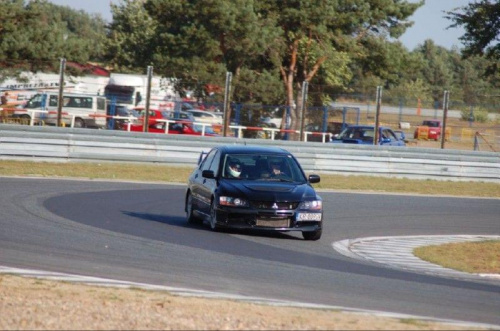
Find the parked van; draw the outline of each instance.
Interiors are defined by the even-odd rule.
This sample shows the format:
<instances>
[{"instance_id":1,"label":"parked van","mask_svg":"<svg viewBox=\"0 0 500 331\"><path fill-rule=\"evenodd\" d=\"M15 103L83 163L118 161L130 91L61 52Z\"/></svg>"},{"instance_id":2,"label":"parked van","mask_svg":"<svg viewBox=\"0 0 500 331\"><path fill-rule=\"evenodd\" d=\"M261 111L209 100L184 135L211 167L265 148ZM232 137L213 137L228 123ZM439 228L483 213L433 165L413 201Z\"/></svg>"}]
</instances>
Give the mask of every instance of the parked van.
<instances>
[{"instance_id":1,"label":"parked van","mask_svg":"<svg viewBox=\"0 0 500 331\"><path fill-rule=\"evenodd\" d=\"M106 97L86 94L64 93L62 111L61 122L67 126L76 127L91 127L104 128L106 124ZM24 108L15 111L14 116L38 122L43 121L44 124L57 125L58 96L58 92L46 92L37 94L28 101Z\"/></svg>"},{"instance_id":2,"label":"parked van","mask_svg":"<svg viewBox=\"0 0 500 331\"><path fill-rule=\"evenodd\" d=\"M34 90L6 90L1 97L2 103L2 107L13 108L19 107L23 107L29 100L31 98L38 92Z\"/></svg>"}]
</instances>

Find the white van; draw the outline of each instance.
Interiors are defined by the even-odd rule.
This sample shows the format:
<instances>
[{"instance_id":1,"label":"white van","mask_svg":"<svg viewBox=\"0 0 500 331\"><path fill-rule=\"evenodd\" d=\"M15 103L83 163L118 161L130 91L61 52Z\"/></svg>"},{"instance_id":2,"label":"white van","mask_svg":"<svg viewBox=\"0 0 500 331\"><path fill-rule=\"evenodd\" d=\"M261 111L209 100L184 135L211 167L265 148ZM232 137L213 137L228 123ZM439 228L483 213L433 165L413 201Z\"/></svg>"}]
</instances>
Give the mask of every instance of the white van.
<instances>
[{"instance_id":1,"label":"white van","mask_svg":"<svg viewBox=\"0 0 500 331\"><path fill-rule=\"evenodd\" d=\"M63 93L63 104L61 118L61 122L67 126L76 127L91 127L104 128L106 124L106 97L86 94ZM58 96L58 92L45 92L34 95L27 103L23 109L19 109L14 112L14 116L31 120L38 122L42 121L46 124L53 125L57 125Z\"/></svg>"}]
</instances>

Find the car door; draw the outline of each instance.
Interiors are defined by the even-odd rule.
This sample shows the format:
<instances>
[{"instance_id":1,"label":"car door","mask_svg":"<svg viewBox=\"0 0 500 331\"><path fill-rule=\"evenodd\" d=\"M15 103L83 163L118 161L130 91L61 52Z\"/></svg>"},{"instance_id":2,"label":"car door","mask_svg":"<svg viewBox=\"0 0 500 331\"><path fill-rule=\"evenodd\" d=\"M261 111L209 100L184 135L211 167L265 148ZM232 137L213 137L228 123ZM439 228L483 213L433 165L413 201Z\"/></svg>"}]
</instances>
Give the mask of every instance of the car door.
<instances>
[{"instance_id":1,"label":"car door","mask_svg":"<svg viewBox=\"0 0 500 331\"><path fill-rule=\"evenodd\" d=\"M404 142L398 139L396 135L392 130L384 128L381 132L381 145L400 146L404 145Z\"/></svg>"},{"instance_id":2,"label":"car door","mask_svg":"<svg viewBox=\"0 0 500 331\"><path fill-rule=\"evenodd\" d=\"M210 212L211 201L217 186L218 171L220 162L221 154L219 150L215 150L215 154L213 156L212 160L206 160L211 161L205 164L205 166L202 171L207 170L213 171L215 178L202 178L200 189L200 194L202 197L203 205L202 209L204 213L209 214Z\"/></svg>"},{"instance_id":3,"label":"car door","mask_svg":"<svg viewBox=\"0 0 500 331\"><path fill-rule=\"evenodd\" d=\"M207 203L206 198L206 195L204 186L206 182L206 180L202 175L203 170L209 170L211 164L218 149L212 149L205 158L196 170L192 178L191 187L191 191L193 198L193 209L205 213L210 208L205 205L210 204L210 199Z\"/></svg>"}]
</instances>

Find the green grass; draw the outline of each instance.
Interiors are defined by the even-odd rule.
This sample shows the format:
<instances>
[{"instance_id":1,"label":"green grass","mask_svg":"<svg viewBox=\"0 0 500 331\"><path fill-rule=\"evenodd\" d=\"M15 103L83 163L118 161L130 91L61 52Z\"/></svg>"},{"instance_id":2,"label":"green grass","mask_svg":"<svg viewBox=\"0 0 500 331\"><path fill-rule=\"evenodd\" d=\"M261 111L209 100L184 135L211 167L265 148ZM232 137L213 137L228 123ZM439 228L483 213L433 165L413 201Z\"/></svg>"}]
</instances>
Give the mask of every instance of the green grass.
<instances>
[{"instance_id":1,"label":"green grass","mask_svg":"<svg viewBox=\"0 0 500 331\"><path fill-rule=\"evenodd\" d=\"M471 273L487 273L500 274L500 240L488 240L490 241L474 242L454 243L439 245L425 246L414 249L413 253L418 257L424 260L444 267L466 272Z\"/></svg>"},{"instance_id":2,"label":"green grass","mask_svg":"<svg viewBox=\"0 0 500 331\"><path fill-rule=\"evenodd\" d=\"M187 167L177 167L154 164L104 163L65 163L18 161L0 160L0 176L7 176L69 177L95 179L130 180L137 181L186 183L187 179L193 168ZM350 176L321 174L321 183L314 184L314 188L323 189L359 191L386 192L417 194L463 196L488 197L500 197L500 183L439 181L435 180L416 180L368 176Z\"/></svg>"}]
</instances>

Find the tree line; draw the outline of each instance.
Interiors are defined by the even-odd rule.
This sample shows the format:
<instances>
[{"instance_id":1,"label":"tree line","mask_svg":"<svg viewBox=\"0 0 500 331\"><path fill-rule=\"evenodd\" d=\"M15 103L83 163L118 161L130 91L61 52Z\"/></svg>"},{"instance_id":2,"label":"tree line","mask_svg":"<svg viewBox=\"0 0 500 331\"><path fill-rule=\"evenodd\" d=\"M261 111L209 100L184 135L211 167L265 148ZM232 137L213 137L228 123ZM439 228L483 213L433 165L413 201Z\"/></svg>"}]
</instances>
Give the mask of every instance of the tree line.
<instances>
[{"instance_id":1,"label":"tree line","mask_svg":"<svg viewBox=\"0 0 500 331\"><path fill-rule=\"evenodd\" d=\"M383 86L385 98L404 99L411 103L416 101L441 102L443 91L449 89L453 100L469 105L500 105L499 37L500 23L500 0L481 0L443 15L450 21L450 26L465 26L466 33L462 38L465 48L446 49L429 40L409 51L398 39L412 23L412 15L425 1L391 0L124 0L117 4L111 4L113 19L108 23L99 16L52 4L45 0L5 0L0 14L0 79L14 76L23 70L56 72L61 58L80 63L93 62L108 67L114 72L144 74L147 66L154 66L154 74L176 79L180 91L193 89L200 98L214 91L213 99L222 98L216 87L223 87L227 71L233 73L232 100L239 102L294 105L300 111L302 83L308 82L310 103L319 106L334 100L336 96L346 94L374 95L376 86ZM298 113L292 112L292 120L298 118Z\"/></svg>"}]
</instances>

